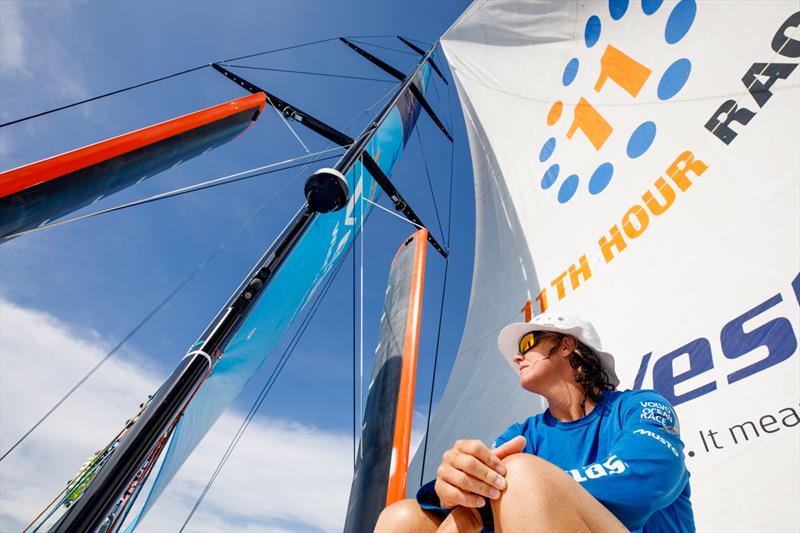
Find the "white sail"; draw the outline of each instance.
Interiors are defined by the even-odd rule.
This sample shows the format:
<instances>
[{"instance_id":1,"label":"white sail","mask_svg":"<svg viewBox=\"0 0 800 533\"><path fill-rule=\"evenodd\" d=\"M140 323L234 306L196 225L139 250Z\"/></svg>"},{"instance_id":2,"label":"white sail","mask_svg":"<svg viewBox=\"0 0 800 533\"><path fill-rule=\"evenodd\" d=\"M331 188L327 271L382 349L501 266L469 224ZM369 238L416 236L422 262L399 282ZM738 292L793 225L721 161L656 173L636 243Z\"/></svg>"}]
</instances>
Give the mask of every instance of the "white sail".
<instances>
[{"instance_id":1,"label":"white sail","mask_svg":"<svg viewBox=\"0 0 800 533\"><path fill-rule=\"evenodd\" d=\"M800 530L800 374L797 337L800 330L800 82L800 7L796 1L670 2L656 1L476 1L441 39L459 91L471 147L476 196L476 242L473 286L464 336L449 382L431 424L424 478L431 479L443 451L459 436L491 441L507 426L542 410L542 400L521 390L496 348L497 331L507 323L522 318L528 300L535 315L546 305L552 311L583 315L598 327L605 349L615 354L622 388L655 388L676 405L690 473L697 528L704 531ZM421 457L418 452L409 479L420 479Z\"/></svg>"}]
</instances>

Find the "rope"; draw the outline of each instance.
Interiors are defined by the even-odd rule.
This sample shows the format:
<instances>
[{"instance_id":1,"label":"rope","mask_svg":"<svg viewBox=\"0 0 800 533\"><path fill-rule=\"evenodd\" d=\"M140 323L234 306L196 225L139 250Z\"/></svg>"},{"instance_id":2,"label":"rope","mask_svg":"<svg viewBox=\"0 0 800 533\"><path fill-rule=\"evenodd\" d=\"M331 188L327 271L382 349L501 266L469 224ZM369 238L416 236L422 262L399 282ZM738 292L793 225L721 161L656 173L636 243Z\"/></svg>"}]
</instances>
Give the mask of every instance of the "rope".
<instances>
[{"instance_id":1,"label":"rope","mask_svg":"<svg viewBox=\"0 0 800 533\"><path fill-rule=\"evenodd\" d=\"M376 78L347 75L294 70L274 68L251 66L231 64L225 64L221 66L236 68L278 72L319 76L338 78L359 80L385 82L383 83L396 83L396 80L391 80Z\"/></svg>"},{"instance_id":2,"label":"rope","mask_svg":"<svg viewBox=\"0 0 800 533\"><path fill-rule=\"evenodd\" d=\"M422 461L420 473L420 487L424 482L425 466L427 455L433 397L434 395L439 356L440 336L445 299L449 265L449 255L445 260L445 266L441 298L440 303L440 310L437 328L437 334L433 368L425 428ZM454 156L454 147L455 143L450 143L451 152L450 163L449 195L448 210L447 233L447 250L451 249L452 208L453 194ZM451 92L447 90L448 95L449 113L452 121L453 112L452 101L450 96Z\"/></svg>"},{"instance_id":3,"label":"rope","mask_svg":"<svg viewBox=\"0 0 800 533\"><path fill-rule=\"evenodd\" d=\"M434 207L436 218L439 229L439 235L443 237L444 233L441 222L438 208L433 188L423 144L419 130L419 126L415 130L423 160L423 162L431 196Z\"/></svg>"},{"instance_id":4,"label":"rope","mask_svg":"<svg viewBox=\"0 0 800 533\"><path fill-rule=\"evenodd\" d=\"M279 168L275 167L298 161L340 149L341 147L328 149L275 163L243 171L171 191L160 193L150 197L107 208L82 215L24 230L1 237L5 240L46 229L113 212L161 200L171 198L185 194L232 183L293 168L339 157L339 154L322 158L315 159L307 163L298 163Z\"/></svg>"}]
</instances>

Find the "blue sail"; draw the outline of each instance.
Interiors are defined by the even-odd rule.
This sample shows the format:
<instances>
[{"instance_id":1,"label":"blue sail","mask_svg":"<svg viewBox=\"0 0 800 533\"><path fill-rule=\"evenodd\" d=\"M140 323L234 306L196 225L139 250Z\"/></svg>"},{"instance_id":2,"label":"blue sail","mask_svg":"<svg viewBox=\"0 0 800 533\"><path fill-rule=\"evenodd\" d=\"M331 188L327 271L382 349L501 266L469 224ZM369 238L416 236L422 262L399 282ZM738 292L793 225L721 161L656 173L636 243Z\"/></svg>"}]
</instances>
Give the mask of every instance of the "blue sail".
<instances>
[{"instance_id":1,"label":"blue sail","mask_svg":"<svg viewBox=\"0 0 800 533\"><path fill-rule=\"evenodd\" d=\"M141 511L128 528L130 532L163 492L190 454L275 348L290 326L310 300L332 268L337 265L360 228L362 195L374 202L380 191L378 185L358 161L345 175L352 195L346 208L339 211L317 216L266 288L262 292L259 301L224 350L223 356L191 402L176 428L155 482ZM380 125L366 149L386 175L390 175L401 155L419 114L419 104L410 92L406 91ZM415 83L424 94L428 84L429 66L426 62L417 72ZM363 216L367 216L372 206L364 201Z\"/></svg>"}]
</instances>

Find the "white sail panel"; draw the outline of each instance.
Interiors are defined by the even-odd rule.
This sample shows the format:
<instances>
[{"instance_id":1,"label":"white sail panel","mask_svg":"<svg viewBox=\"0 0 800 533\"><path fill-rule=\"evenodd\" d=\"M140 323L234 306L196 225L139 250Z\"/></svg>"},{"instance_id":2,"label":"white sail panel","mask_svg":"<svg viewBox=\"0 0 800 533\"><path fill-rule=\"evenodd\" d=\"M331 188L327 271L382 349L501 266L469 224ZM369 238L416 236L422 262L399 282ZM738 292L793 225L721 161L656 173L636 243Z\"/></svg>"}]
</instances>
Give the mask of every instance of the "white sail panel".
<instances>
[{"instance_id":1,"label":"white sail panel","mask_svg":"<svg viewBox=\"0 0 800 533\"><path fill-rule=\"evenodd\" d=\"M424 479L431 479L441 453L458 437L477 437L489 442L512 421L521 420L541 409L537 398L521 391L496 347L496 334L504 324L521 318L527 300L534 315L546 304L550 310L581 315L595 323L606 349L615 354L622 388L655 388L677 406L691 479L698 530L800 530L800 438L800 369L798 363L800 273L800 119L800 16L797 1L681 2L640 1L510 2L491 0L474 3L441 40L459 90L471 146L476 192L476 245L474 279L464 338L447 388L432 423Z\"/></svg>"}]
</instances>

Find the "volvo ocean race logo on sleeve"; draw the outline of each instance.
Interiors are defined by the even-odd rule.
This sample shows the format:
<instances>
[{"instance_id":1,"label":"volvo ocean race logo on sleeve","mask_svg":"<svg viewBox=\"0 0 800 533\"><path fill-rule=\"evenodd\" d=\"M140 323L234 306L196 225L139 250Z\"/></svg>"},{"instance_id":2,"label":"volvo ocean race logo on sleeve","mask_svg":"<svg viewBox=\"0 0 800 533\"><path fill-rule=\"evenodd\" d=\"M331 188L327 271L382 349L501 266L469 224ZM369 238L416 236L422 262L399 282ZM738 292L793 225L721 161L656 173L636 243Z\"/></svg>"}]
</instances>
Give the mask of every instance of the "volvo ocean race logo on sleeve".
<instances>
[{"instance_id":1,"label":"volvo ocean race logo on sleeve","mask_svg":"<svg viewBox=\"0 0 800 533\"><path fill-rule=\"evenodd\" d=\"M697 7L695 0L683 0L665 5L672 8L663 27L653 28L653 24L642 24L651 31L636 36L640 41L633 47L611 42L604 38L604 29L626 17L649 17L657 13L662 6L662 0L642 0L640 7L630 6L628 0L608 0L608 13L593 14L583 21L583 52L565 62L561 79L562 91L566 91L586 71L595 71L590 62L599 62L599 73L588 93L573 96L571 105L560 99L554 102L546 115L549 137L540 146L536 176L543 191L554 191L558 203L566 204L580 191L587 191L591 195L598 195L606 189L615 177L615 165L623 150L616 150L616 155L607 149L608 142L616 136L626 139L623 158L635 159L643 157L658 139L658 125L644 114L637 124L627 128L615 126L614 106L597 106L592 103L605 92L623 90L626 95L620 104L669 101L681 91L691 75L692 62L673 47L685 37L694 23ZM661 72L655 72L636 58L637 52L649 51L654 47L663 47L663 54L674 56L674 60ZM593 169L583 174L571 167L576 154L572 153L569 158L559 156L559 146L581 143L587 148L579 151L580 159L591 160Z\"/></svg>"}]
</instances>

